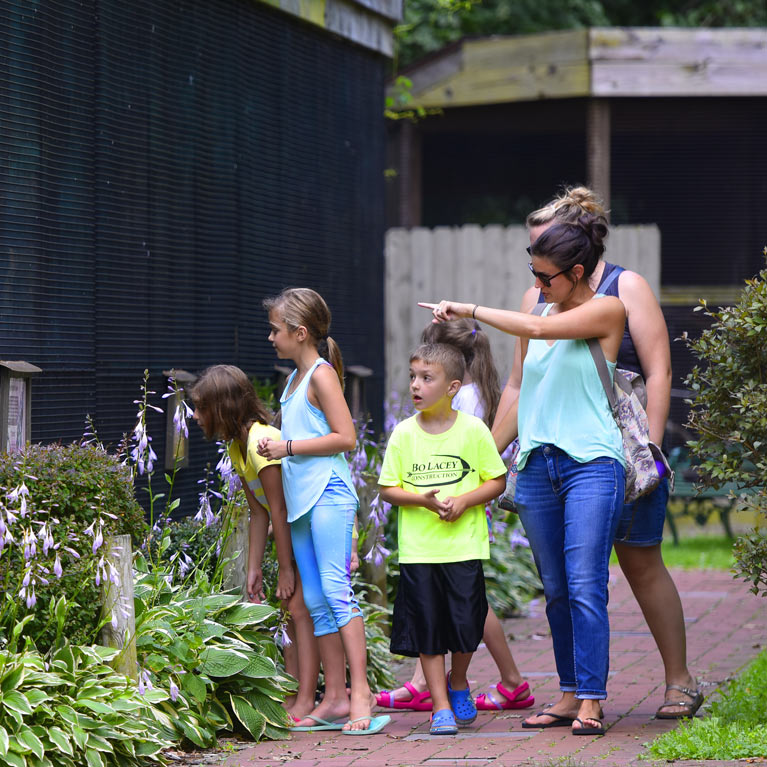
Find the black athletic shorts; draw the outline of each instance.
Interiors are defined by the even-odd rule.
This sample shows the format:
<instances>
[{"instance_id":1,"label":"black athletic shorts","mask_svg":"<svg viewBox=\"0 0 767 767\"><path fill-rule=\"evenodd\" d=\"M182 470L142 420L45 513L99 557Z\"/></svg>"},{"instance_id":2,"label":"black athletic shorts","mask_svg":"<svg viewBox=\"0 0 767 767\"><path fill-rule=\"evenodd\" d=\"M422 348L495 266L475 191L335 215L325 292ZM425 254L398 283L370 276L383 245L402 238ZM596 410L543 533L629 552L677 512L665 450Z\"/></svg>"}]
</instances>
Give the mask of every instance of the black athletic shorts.
<instances>
[{"instance_id":1,"label":"black athletic shorts","mask_svg":"<svg viewBox=\"0 0 767 767\"><path fill-rule=\"evenodd\" d=\"M419 654L438 655L453 652L474 652L482 639L488 607L481 559L458 562L425 564L401 564L399 585L394 607L390 649L392 653L416 658Z\"/></svg>"}]
</instances>

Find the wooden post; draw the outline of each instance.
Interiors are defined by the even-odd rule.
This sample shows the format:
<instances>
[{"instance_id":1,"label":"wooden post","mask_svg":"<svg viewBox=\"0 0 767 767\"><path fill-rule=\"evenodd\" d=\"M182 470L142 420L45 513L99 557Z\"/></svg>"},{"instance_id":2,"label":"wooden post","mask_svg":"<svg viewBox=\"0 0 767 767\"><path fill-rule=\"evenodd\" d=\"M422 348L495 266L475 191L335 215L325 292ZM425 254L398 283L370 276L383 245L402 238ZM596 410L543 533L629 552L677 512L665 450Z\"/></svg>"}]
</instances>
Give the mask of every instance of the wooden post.
<instances>
[{"instance_id":1,"label":"wooden post","mask_svg":"<svg viewBox=\"0 0 767 767\"><path fill-rule=\"evenodd\" d=\"M588 101L587 124L587 160L588 184L601 198L607 210L610 205L610 173L611 131L610 105L608 99L598 98L592 98Z\"/></svg>"},{"instance_id":2,"label":"wooden post","mask_svg":"<svg viewBox=\"0 0 767 767\"><path fill-rule=\"evenodd\" d=\"M226 590L237 589L241 591L244 600L248 601L247 586L247 563L249 540L249 506L233 506L231 513L231 518L225 521L225 525L228 529L228 534L225 539L221 554L225 562L223 574L223 585Z\"/></svg>"},{"instance_id":3,"label":"wooden post","mask_svg":"<svg viewBox=\"0 0 767 767\"><path fill-rule=\"evenodd\" d=\"M131 540L130 535L125 534L106 538L107 558L118 573L118 584L114 584L108 577L102 585L102 617L106 622L101 633L101 637L103 645L121 650L112 664L116 671L135 680L138 679L135 637L135 615Z\"/></svg>"},{"instance_id":4,"label":"wooden post","mask_svg":"<svg viewBox=\"0 0 767 767\"><path fill-rule=\"evenodd\" d=\"M422 187L421 168L421 137L420 132L416 125L409 119L401 119L398 136L398 156L397 160L399 180L398 225L407 228L421 226L421 191Z\"/></svg>"}]
</instances>

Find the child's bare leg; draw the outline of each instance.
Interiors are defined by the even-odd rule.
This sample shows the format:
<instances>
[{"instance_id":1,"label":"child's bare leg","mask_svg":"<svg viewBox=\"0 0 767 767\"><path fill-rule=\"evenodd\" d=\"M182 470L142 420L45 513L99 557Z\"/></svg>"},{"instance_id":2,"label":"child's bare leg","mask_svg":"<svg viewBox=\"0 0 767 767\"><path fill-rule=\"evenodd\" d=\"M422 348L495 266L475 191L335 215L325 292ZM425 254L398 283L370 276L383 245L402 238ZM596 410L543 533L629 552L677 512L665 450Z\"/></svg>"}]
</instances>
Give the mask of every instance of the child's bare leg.
<instances>
[{"instance_id":1,"label":"child's bare leg","mask_svg":"<svg viewBox=\"0 0 767 767\"><path fill-rule=\"evenodd\" d=\"M349 715L351 721L344 726L344 730L363 730L369 727L371 716L371 694L367 679L367 655L364 623L361 614L357 613L352 619L339 630L348 662L351 682L350 708Z\"/></svg>"},{"instance_id":2,"label":"child's bare leg","mask_svg":"<svg viewBox=\"0 0 767 767\"><path fill-rule=\"evenodd\" d=\"M433 704L433 711L436 712L451 708L448 696L445 672L445 662L444 655L430 655L420 654L421 663L427 684L430 691ZM465 667L463 673L465 681Z\"/></svg>"},{"instance_id":3,"label":"child's bare leg","mask_svg":"<svg viewBox=\"0 0 767 767\"><path fill-rule=\"evenodd\" d=\"M345 664L344 646L338 631L315 638L317 645L325 679L325 693L321 702L310 712L313 716L330 721L335 721L348 717L350 712L350 702L346 690ZM304 717L298 724L302 726L311 726L317 723L312 720Z\"/></svg>"},{"instance_id":4,"label":"child's bare leg","mask_svg":"<svg viewBox=\"0 0 767 767\"><path fill-rule=\"evenodd\" d=\"M419 658L416 663L410 683L418 692L425 692L428 688L425 675L424 674L420 658ZM398 687L391 692L393 699L399 701L405 701L409 700L413 697L411 692L406 687Z\"/></svg>"},{"instance_id":5,"label":"child's bare leg","mask_svg":"<svg viewBox=\"0 0 767 767\"><path fill-rule=\"evenodd\" d=\"M453 652L451 660L450 681L450 685L453 690L465 690L468 686L467 672L473 653ZM434 710L437 710L435 705ZM447 691L447 684L445 688Z\"/></svg>"},{"instance_id":6,"label":"child's bare leg","mask_svg":"<svg viewBox=\"0 0 767 767\"><path fill-rule=\"evenodd\" d=\"M304 603L300 580L297 576L295 592L286 605L292 617L288 625L289 635L294 643L284 650L286 670L298 680L299 686L296 694L287 706L289 713L301 720L314 709L315 696L316 692L320 661L317 641L314 635L314 624ZM288 669L288 658L290 654L294 670ZM294 634L290 634L291 628Z\"/></svg>"},{"instance_id":7,"label":"child's bare leg","mask_svg":"<svg viewBox=\"0 0 767 767\"><path fill-rule=\"evenodd\" d=\"M287 619L285 626L285 631L291 644L283 644L282 651L284 665L286 673L298 680L299 673L298 660L298 654L296 650L296 635L294 622L292 617ZM297 693L285 697L284 706L291 713L297 697ZM283 604L287 610L287 605Z\"/></svg>"},{"instance_id":8,"label":"child's bare leg","mask_svg":"<svg viewBox=\"0 0 767 767\"><path fill-rule=\"evenodd\" d=\"M489 607L485 623L483 639L499 671L501 684L510 691L515 689L522 684L523 680L511 653L501 622L493 610Z\"/></svg>"}]
</instances>

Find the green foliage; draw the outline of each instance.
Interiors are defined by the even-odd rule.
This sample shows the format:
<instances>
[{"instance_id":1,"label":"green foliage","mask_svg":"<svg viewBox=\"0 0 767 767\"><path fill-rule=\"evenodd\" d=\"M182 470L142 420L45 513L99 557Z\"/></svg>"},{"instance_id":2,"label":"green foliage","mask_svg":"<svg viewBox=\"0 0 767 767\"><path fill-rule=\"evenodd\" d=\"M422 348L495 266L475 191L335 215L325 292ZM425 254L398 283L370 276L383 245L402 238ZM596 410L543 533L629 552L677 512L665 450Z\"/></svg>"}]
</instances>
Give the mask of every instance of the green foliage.
<instances>
[{"instance_id":1,"label":"green foliage","mask_svg":"<svg viewBox=\"0 0 767 767\"><path fill-rule=\"evenodd\" d=\"M698 437L687 444L700 463L699 477L704 485L718 488L729 482L744 490L743 505L763 514L767 513L767 412L767 346L763 341L767 332L767 270L762 270L758 276L749 280L734 306L710 310L703 300L700 308L711 320L711 326L696 340L687 339L689 346L702 365L696 365L685 380L693 394L688 424ZM753 535L739 541L736 550L739 571L755 593L764 592L767 578L767 561L764 557L764 532L756 530Z\"/></svg>"},{"instance_id":2,"label":"green foliage","mask_svg":"<svg viewBox=\"0 0 767 767\"><path fill-rule=\"evenodd\" d=\"M0 588L6 595L0 606L0 645L3 636L7 638L18 617L29 611L34 616L26 628L26 634L34 638L39 648L44 652L56 642L55 625L51 618L55 599L64 594L70 607L62 632L75 644L93 641L99 624L99 589L93 577L104 549L93 551L94 539L100 529L103 536L127 533L136 541L140 540L145 527L142 510L135 500L130 470L96 446L74 444L68 445L33 445L20 452L0 455L0 492L4 501L0 506L0 520L4 519L16 543L0 547ZM36 539L35 553L27 558L23 543L25 532ZM27 493L24 500L9 501L9 495L22 486ZM36 603L27 608L22 589L36 597ZM53 574L57 556L64 572L59 579ZM43 529L50 532L51 545L44 551ZM90 525L93 532L90 537L84 533Z\"/></svg>"},{"instance_id":3,"label":"green foliage","mask_svg":"<svg viewBox=\"0 0 767 767\"><path fill-rule=\"evenodd\" d=\"M13 767L77 767L140 766L164 762L160 751L173 745L173 738L151 715L152 703L138 694L132 682L115 672L107 663L117 652L105 648L72 646L64 644L46 658L31 648L19 654L0 650L0 763Z\"/></svg>"},{"instance_id":4,"label":"green foliage","mask_svg":"<svg viewBox=\"0 0 767 767\"><path fill-rule=\"evenodd\" d=\"M520 612L525 604L535 595L541 591L542 586L527 542L517 529L503 525L496 525L495 541L490 546L490 559L483 563L488 603L499 617L504 618Z\"/></svg>"},{"instance_id":5,"label":"green foliage","mask_svg":"<svg viewBox=\"0 0 767 767\"><path fill-rule=\"evenodd\" d=\"M405 0L403 21L396 31L398 50L397 67L406 67L421 57L463 37L472 36L533 34L547 31L597 26L702 26L706 27L735 26L767 26L767 8L764 3L753 0L646 0L640 3L630 0L494 0Z\"/></svg>"},{"instance_id":6,"label":"green foliage","mask_svg":"<svg viewBox=\"0 0 767 767\"><path fill-rule=\"evenodd\" d=\"M391 621L391 609L379 605L369 600L374 593L378 593L378 588L364 581L358 574L353 574L352 579L352 585L364 618L367 647L367 679L372 690L391 689L395 686L396 680L392 672L392 656L389 650L389 642L388 631Z\"/></svg>"},{"instance_id":7,"label":"green foliage","mask_svg":"<svg viewBox=\"0 0 767 767\"><path fill-rule=\"evenodd\" d=\"M732 760L767 756L767 685L763 682L767 677L767 652L763 651L710 707L708 717L681 723L677 729L663 734L648 747L653 757L669 760L685 759L694 760Z\"/></svg>"},{"instance_id":8,"label":"green foliage","mask_svg":"<svg viewBox=\"0 0 767 767\"><path fill-rule=\"evenodd\" d=\"M213 747L218 732L244 728L256 740L266 737L276 739L287 737L288 716L280 704L295 688L295 682L280 670L279 655L272 632L277 628L278 611L269 606L241 602L241 594L232 592L212 593L210 584L202 569L196 570L192 583L170 585L164 571L156 565L150 573L142 561L135 587L136 611L136 645L143 684L162 690L162 699L157 701L157 723L175 731L179 739L186 738L198 747Z\"/></svg>"}]
</instances>

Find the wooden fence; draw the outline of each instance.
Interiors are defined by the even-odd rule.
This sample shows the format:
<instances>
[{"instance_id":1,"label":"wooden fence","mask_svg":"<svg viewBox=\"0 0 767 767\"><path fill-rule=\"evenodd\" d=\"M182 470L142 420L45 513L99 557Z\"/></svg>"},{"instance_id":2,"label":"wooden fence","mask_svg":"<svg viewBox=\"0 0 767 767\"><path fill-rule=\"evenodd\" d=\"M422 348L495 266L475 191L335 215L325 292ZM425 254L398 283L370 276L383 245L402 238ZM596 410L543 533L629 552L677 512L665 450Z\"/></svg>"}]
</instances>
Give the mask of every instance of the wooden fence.
<instances>
[{"instance_id":1,"label":"wooden fence","mask_svg":"<svg viewBox=\"0 0 767 767\"><path fill-rule=\"evenodd\" d=\"M446 298L518 310L524 292L534 284L527 265L529 259L525 251L530 239L524 226L469 226L459 228L413 229L394 228L387 231L385 253L385 320L386 392L407 394L409 352L418 344L422 330L431 321L428 311L417 306L418 301L435 301ZM606 259L637 272L646 278L658 298L660 293L660 232L656 225L616 226L611 231L607 243ZM510 370L515 340L512 336L487 327L499 373L504 381Z\"/></svg>"}]
</instances>

